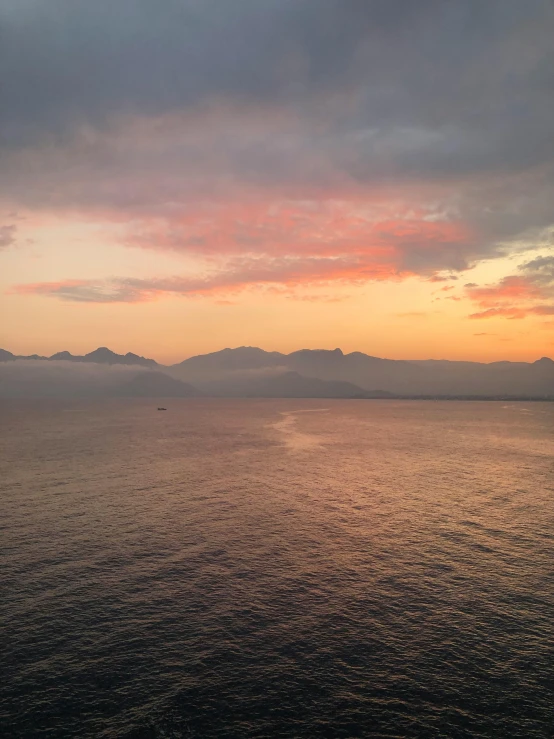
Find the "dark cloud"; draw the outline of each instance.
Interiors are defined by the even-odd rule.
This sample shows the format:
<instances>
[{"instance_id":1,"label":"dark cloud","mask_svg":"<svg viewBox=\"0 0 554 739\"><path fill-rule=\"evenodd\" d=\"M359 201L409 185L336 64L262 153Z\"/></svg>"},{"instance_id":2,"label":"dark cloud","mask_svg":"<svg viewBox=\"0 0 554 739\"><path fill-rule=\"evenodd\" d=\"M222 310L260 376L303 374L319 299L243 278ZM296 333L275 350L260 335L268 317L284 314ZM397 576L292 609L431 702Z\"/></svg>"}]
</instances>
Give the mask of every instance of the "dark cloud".
<instances>
[{"instance_id":1,"label":"dark cloud","mask_svg":"<svg viewBox=\"0 0 554 739\"><path fill-rule=\"evenodd\" d=\"M351 174L365 180L379 161L384 174L425 170L437 174L471 171L485 167L524 168L543 161L541 154L551 153L554 80L554 51L550 42L554 28L554 7L545 0L419 0L244 0L227 3L218 0L95 0L12 0L3 4L1 15L0 69L2 74L0 120L5 145L14 146L45 135L66 136L80 123L100 126L123 112L148 115L187 110L209 99L226 99L241 105L280 106L307 117L323 112L342 146ZM363 137L347 142L351 133L361 133ZM392 160L394 154L402 155L402 163Z\"/></svg>"},{"instance_id":2,"label":"dark cloud","mask_svg":"<svg viewBox=\"0 0 554 739\"><path fill-rule=\"evenodd\" d=\"M218 212L203 230L182 225L182 211L194 201L236 202L255 193L269 206L277 200L297 200L312 207L323 201L367 202L366 222L373 224L357 243L337 241L326 256L360 261L361 279L368 268L366 245L384 241L372 226L383 220L407 221L406 233L395 232L392 246L403 258L388 260L400 271L449 280L438 271L463 271L483 258L496 257L543 243L554 220L554 4L543 0L216 0L4 0L0 13L0 198L23 207L99 212L108 220L145 221L142 244L133 231L127 244L202 254L256 254L267 259L308 254L320 237L274 245L274 230L266 221L230 224ZM430 235L429 223L464 225L464 238L438 239ZM108 299L112 292L91 286L63 288L84 299ZM379 212L387 198L389 213Z\"/></svg>"}]
</instances>

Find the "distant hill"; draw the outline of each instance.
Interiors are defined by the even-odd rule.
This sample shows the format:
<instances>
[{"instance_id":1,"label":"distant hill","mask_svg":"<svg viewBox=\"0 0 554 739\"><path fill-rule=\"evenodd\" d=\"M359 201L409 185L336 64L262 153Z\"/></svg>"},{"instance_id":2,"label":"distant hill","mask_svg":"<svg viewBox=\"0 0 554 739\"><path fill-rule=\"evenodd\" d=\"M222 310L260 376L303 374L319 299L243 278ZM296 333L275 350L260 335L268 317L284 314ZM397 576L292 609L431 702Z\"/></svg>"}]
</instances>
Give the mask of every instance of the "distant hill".
<instances>
[{"instance_id":1,"label":"distant hill","mask_svg":"<svg viewBox=\"0 0 554 739\"><path fill-rule=\"evenodd\" d=\"M391 360L356 352L345 354L340 350L301 350L290 353L268 352L256 347L227 348L217 352L192 357L169 367L159 365L153 360L130 353L119 355L104 346L82 356L75 356L67 351L58 352L46 360L52 362L77 363L111 366L119 365L143 367L160 372L197 387L205 394L237 396L300 397L350 397L353 392L359 396L380 394L407 397L505 397L554 398L554 362L548 356L531 363L502 361L490 363L466 362L443 360ZM25 358L18 357L6 350L0 350L0 362L11 362L18 359L41 360L37 355ZM332 389L315 382L344 383Z\"/></svg>"},{"instance_id":2,"label":"distant hill","mask_svg":"<svg viewBox=\"0 0 554 739\"><path fill-rule=\"evenodd\" d=\"M17 359L42 360L47 359L47 358L36 354L25 356L14 355L14 354L6 350L0 349L0 362L7 361L13 361Z\"/></svg>"},{"instance_id":3,"label":"distant hill","mask_svg":"<svg viewBox=\"0 0 554 739\"><path fill-rule=\"evenodd\" d=\"M225 397L311 398L377 398L390 397L390 394L378 391L369 392L351 383L338 381L327 381L303 376L293 371L269 375L260 375L240 376L210 383L203 383L201 387L206 395Z\"/></svg>"},{"instance_id":4,"label":"distant hill","mask_svg":"<svg viewBox=\"0 0 554 739\"><path fill-rule=\"evenodd\" d=\"M157 371L153 372L140 372L130 379L123 382L112 391L112 394L119 397L194 397L199 395L198 391L191 385L175 379L162 372Z\"/></svg>"},{"instance_id":5,"label":"distant hill","mask_svg":"<svg viewBox=\"0 0 554 739\"><path fill-rule=\"evenodd\" d=\"M197 396L199 392L191 385L171 377L165 373L134 366L96 364L89 362L76 363L65 361L40 360L36 361L16 359L0 364L0 398L29 398L92 399L133 397L154 398L185 398Z\"/></svg>"},{"instance_id":6,"label":"distant hill","mask_svg":"<svg viewBox=\"0 0 554 739\"><path fill-rule=\"evenodd\" d=\"M0 349L0 362L18 359L84 362L113 365L117 364L130 366L157 367L159 366L155 360L142 357L130 352L124 355L117 354L106 347L99 347L99 348L85 355L73 355L68 351L61 351L56 353L49 357L40 356L35 354L28 356L15 355L8 351Z\"/></svg>"},{"instance_id":7,"label":"distant hill","mask_svg":"<svg viewBox=\"0 0 554 739\"><path fill-rule=\"evenodd\" d=\"M243 370L247 371L272 367L285 366L287 355L276 352L268 352L255 347L240 347L235 349L227 348L217 352L192 357L172 366L172 369L186 377L194 377L202 380L217 379L227 373Z\"/></svg>"},{"instance_id":8,"label":"distant hill","mask_svg":"<svg viewBox=\"0 0 554 739\"><path fill-rule=\"evenodd\" d=\"M75 360L80 361L107 364L111 364L134 365L146 367L157 367L158 364L155 360L142 357L130 352L124 355L119 355L105 347L101 347L81 357L76 357Z\"/></svg>"},{"instance_id":9,"label":"distant hill","mask_svg":"<svg viewBox=\"0 0 554 739\"><path fill-rule=\"evenodd\" d=\"M283 372L292 371L304 376L322 380L348 382L370 392L377 389L400 396L483 396L554 397L554 361L545 357L533 363L513 362L496 362L488 364L473 362L389 360L356 352L345 354L340 350L301 350L287 355L248 347L241 347L191 358L169 369L174 376L193 383L238 378L239 373L265 368L278 368Z\"/></svg>"}]
</instances>

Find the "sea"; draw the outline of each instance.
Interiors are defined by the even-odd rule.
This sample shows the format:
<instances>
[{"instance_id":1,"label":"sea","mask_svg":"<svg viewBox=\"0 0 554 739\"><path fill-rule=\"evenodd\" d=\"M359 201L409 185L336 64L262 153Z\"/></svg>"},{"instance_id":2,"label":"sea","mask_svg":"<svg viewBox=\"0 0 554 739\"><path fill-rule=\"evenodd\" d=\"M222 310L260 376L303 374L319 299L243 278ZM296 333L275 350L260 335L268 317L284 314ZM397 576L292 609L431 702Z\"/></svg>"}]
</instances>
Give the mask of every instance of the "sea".
<instances>
[{"instance_id":1,"label":"sea","mask_svg":"<svg viewBox=\"0 0 554 739\"><path fill-rule=\"evenodd\" d=\"M130 399L97 402L3 401L0 407L0 451L2 626L0 733L3 737L248 738L298 737L549 738L554 737L554 403L361 400Z\"/></svg>"}]
</instances>

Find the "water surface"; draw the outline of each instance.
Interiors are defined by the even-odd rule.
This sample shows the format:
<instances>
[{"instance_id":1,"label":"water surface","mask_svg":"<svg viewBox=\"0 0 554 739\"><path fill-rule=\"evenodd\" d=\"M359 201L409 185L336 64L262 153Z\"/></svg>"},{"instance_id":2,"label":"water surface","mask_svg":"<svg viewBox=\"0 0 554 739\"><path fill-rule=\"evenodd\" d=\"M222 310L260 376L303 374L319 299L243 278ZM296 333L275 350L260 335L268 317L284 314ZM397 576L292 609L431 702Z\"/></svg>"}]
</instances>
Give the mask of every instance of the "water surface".
<instances>
[{"instance_id":1,"label":"water surface","mask_svg":"<svg viewBox=\"0 0 554 739\"><path fill-rule=\"evenodd\" d=\"M554 403L246 400L165 400L166 412L157 412L158 402L128 400L98 404L3 402L0 411L0 468L4 651L1 720L4 735L12 737L519 737L553 737L554 493Z\"/></svg>"}]
</instances>

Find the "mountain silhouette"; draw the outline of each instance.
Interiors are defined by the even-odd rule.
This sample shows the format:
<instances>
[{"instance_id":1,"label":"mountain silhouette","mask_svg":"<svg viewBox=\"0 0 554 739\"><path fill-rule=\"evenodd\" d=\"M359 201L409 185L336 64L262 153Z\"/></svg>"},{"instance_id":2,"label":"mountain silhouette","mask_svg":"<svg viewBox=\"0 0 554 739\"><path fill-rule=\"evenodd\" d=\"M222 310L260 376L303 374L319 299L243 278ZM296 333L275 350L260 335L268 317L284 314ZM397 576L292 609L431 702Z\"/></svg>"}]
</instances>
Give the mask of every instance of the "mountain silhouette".
<instances>
[{"instance_id":1,"label":"mountain silhouette","mask_svg":"<svg viewBox=\"0 0 554 739\"><path fill-rule=\"evenodd\" d=\"M175 379L162 372L156 371L146 371L137 374L114 389L113 395L120 397L194 397L199 395L198 391L191 385Z\"/></svg>"},{"instance_id":2,"label":"mountain silhouette","mask_svg":"<svg viewBox=\"0 0 554 739\"><path fill-rule=\"evenodd\" d=\"M530 363L502 361L489 363L442 360L395 360L380 358L359 352L343 353L340 348L329 350L302 349L288 354L243 346L192 357L169 367L130 352L122 356L103 346L83 356L76 356L67 351L61 351L47 358L37 356L21 357L0 348L0 363L21 360L55 362L66 365L72 363L109 366L125 365L147 368L169 378L186 383L204 394L261 397L415 397L509 397L554 398L554 361L546 356ZM146 379L137 380L136 393L149 392ZM155 381L162 390L162 380L151 380L153 393ZM173 391L179 393L184 391L174 386Z\"/></svg>"},{"instance_id":3,"label":"mountain silhouette","mask_svg":"<svg viewBox=\"0 0 554 739\"><path fill-rule=\"evenodd\" d=\"M155 360L142 357L130 352L124 355L120 355L115 353L106 347L101 347L81 357L76 357L72 359L75 361L81 361L105 364L112 364L135 365L149 367L157 367L158 365Z\"/></svg>"},{"instance_id":4,"label":"mountain silhouette","mask_svg":"<svg viewBox=\"0 0 554 739\"><path fill-rule=\"evenodd\" d=\"M294 371L288 371L270 375L253 374L237 376L210 383L202 383L202 388L205 394L213 396L228 397L311 398L378 398L391 397L388 393L377 391L369 392L351 383L333 380L327 381L311 377L305 377Z\"/></svg>"},{"instance_id":5,"label":"mountain silhouette","mask_svg":"<svg viewBox=\"0 0 554 739\"><path fill-rule=\"evenodd\" d=\"M327 381L348 382L370 393L378 390L402 396L497 396L554 397L554 362L546 357L533 363L515 362L495 362L487 364L475 362L461 362L445 360L389 360L357 352L345 354L340 349L328 350L301 350L290 353L266 352L256 347L241 347L193 357L168 369L174 376L200 386L225 381L230 388L231 381L242 382L241 373L267 369L284 372L295 372L302 376Z\"/></svg>"},{"instance_id":6,"label":"mountain silhouette","mask_svg":"<svg viewBox=\"0 0 554 739\"><path fill-rule=\"evenodd\" d=\"M124 355L120 355L105 347L100 347L95 350L85 355L73 355L67 351L62 351L52 355L49 359L55 361L89 362L99 364L105 364L112 365L117 364L130 366L157 367L159 366L155 360L142 357L130 352Z\"/></svg>"},{"instance_id":7,"label":"mountain silhouette","mask_svg":"<svg viewBox=\"0 0 554 739\"><path fill-rule=\"evenodd\" d=\"M131 366L137 366L150 367L154 368L159 366L155 360L146 358L130 352L124 355L120 355L105 347L100 347L95 350L85 355L74 355L67 351L61 351L56 353L49 357L41 356L36 354L30 355L16 355L4 349L0 349L0 362L5 361L10 361L19 359L61 361L82 362L88 362L98 364L117 364Z\"/></svg>"}]
</instances>

